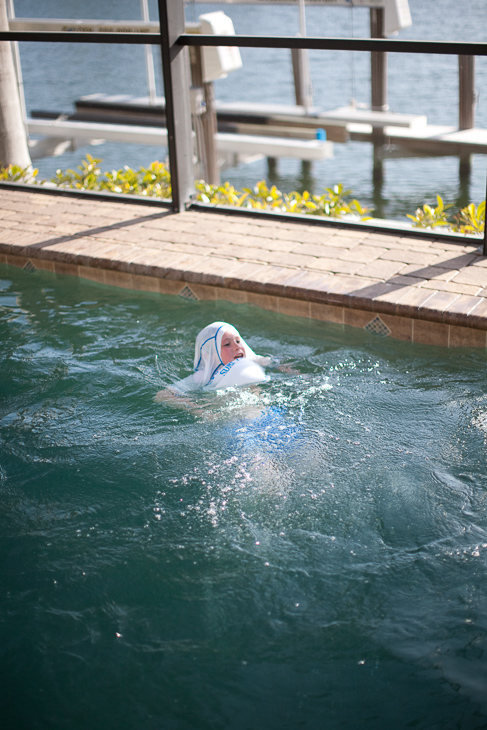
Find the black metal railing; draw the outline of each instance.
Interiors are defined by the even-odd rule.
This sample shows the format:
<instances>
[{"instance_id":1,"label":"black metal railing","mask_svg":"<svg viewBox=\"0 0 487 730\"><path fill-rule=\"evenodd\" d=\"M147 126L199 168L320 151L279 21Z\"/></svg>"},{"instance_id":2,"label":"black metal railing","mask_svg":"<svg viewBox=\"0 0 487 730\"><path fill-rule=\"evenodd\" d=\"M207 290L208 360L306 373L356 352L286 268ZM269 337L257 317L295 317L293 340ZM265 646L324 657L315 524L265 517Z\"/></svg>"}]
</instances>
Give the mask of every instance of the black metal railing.
<instances>
[{"instance_id":1,"label":"black metal railing","mask_svg":"<svg viewBox=\"0 0 487 730\"><path fill-rule=\"evenodd\" d=\"M269 36L219 35L187 34L183 33L178 39L177 45L186 46L229 46L263 48L281 48L285 49L300 48L312 50L328 50L374 52L395 52L425 54L458 55L470 55L487 56L487 43L474 42L470 43L463 42L421 41L393 39L381 39L375 38L363 39L313 37Z\"/></svg>"},{"instance_id":2,"label":"black metal railing","mask_svg":"<svg viewBox=\"0 0 487 730\"><path fill-rule=\"evenodd\" d=\"M376 39L327 38L284 36L222 36L185 33L184 4L182 0L158 0L160 24L160 33L95 32L57 31L0 31L0 41L50 42L157 45L161 49L164 90L166 101L166 122L168 134L168 153L173 192L171 206L173 212L178 212L190 205L194 189L192 151L191 118L189 96L189 72L187 55L182 50L189 46L215 46L323 50L449 55L464 56L487 56L487 43L481 43ZM487 226L485 226L483 252L487 257ZM401 227L401 235L407 235L406 231ZM396 230L391 226L390 231Z\"/></svg>"}]
</instances>

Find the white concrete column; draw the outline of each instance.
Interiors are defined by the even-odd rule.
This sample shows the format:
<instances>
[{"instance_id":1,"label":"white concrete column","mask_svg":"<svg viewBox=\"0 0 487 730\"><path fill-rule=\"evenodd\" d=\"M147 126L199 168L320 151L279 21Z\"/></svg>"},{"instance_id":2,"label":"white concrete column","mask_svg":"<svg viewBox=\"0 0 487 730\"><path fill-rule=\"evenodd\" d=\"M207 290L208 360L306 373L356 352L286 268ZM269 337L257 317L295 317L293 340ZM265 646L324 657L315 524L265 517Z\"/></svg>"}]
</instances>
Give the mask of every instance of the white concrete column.
<instances>
[{"instance_id":1,"label":"white concrete column","mask_svg":"<svg viewBox=\"0 0 487 730\"><path fill-rule=\"evenodd\" d=\"M0 44L0 166L7 166L12 163L24 168L32 167L23 120L11 47L11 43L3 41ZM6 0L0 0L0 30L5 32L9 30L6 7Z\"/></svg>"}]
</instances>

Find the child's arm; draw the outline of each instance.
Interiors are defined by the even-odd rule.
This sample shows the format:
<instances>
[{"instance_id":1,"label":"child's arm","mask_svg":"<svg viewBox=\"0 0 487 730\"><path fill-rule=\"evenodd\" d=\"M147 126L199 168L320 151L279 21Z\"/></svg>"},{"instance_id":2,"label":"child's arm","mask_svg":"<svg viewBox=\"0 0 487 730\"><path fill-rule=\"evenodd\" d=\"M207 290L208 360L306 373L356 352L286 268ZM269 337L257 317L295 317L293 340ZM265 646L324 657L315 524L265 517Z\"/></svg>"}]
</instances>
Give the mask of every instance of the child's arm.
<instances>
[{"instance_id":1,"label":"child's arm","mask_svg":"<svg viewBox=\"0 0 487 730\"><path fill-rule=\"evenodd\" d=\"M190 411L196 416L204 417L208 415L208 413L203 406L197 404L186 394L174 391L167 387L166 389L159 391L154 398L154 401L158 403L165 403L173 407L185 410Z\"/></svg>"},{"instance_id":2,"label":"child's arm","mask_svg":"<svg viewBox=\"0 0 487 730\"><path fill-rule=\"evenodd\" d=\"M165 403L173 407L191 411L194 415L204 415L205 409L194 401L186 389L188 382L192 382L192 375L175 385L171 386L160 391L154 396L154 401L158 403ZM181 385L181 389L176 386Z\"/></svg>"},{"instance_id":3,"label":"child's arm","mask_svg":"<svg viewBox=\"0 0 487 730\"><path fill-rule=\"evenodd\" d=\"M183 408L191 409L197 405L185 394L179 393L169 388L167 388L158 392L154 397L154 401L158 403L166 403L173 406Z\"/></svg>"}]
</instances>

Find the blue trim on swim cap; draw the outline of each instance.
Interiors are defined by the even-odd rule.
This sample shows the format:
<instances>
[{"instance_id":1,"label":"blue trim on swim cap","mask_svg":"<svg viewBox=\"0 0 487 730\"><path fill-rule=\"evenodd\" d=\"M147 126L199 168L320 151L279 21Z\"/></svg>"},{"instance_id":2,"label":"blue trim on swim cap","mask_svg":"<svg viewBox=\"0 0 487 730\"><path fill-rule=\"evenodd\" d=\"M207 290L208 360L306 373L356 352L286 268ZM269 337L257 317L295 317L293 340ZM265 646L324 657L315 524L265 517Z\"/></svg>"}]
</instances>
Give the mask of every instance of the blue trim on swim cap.
<instances>
[{"instance_id":1,"label":"blue trim on swim cap","mask_svg":"<svg viewBox=\"0 0 487 730\"><path fill-rule=\"evenodd\" d=\"M224 365L219 352L218 351L217 342L216 337L217 339L218 332L226 325L221 325L217 330L215 334L204 341L200 347L200 356L196 367L194 371L197 371L201 362L202 356L202 349L206 343L213 339L215 340L215 349L220 362L215 369L212 374L206 385L214 378L215 374L220 367Z\"/></svg>"},{"instance_id":2,"label":"blue trim on swim cap","mask_svg":"<svg viewBox=\"0 0 487 730\"><path fill-rule=\"evenodd\" d=\"M195 368L194 369L195 373L197 371L201 362L202 356L201 351L205 344L216 336L217 335L210 337L206 340L204 341L200 347L200 356L197 364Z\"/></svg>"}]
</instances>

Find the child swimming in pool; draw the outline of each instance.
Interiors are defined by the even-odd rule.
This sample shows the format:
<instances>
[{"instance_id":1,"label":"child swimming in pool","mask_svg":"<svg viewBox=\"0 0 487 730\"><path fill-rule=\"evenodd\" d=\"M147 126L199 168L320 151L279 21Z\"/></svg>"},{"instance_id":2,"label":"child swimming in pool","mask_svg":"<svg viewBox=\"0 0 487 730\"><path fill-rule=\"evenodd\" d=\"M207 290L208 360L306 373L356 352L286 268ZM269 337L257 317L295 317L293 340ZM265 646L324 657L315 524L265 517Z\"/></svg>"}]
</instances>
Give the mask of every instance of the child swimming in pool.
<instances>
[{"instance_id":1,"label":"child swimming in pool","mask_svg":"<svg viewBox=\"0 0 487 730\"><path fill-rule=\"evenodd\" d=\"M249 385L264 382L267 378L263 367L270 363L270 358L257 355L248 345L235 327L228 323L218 321L211 324L201 330L196 339L195 345L194 368L193 374L177 382L166 389L158 392L154 399L158 402L166 402L184 407L192 407L192 402L185 395L193 391L213 391L241 385Z\"/></svg>"}]
</instances>

